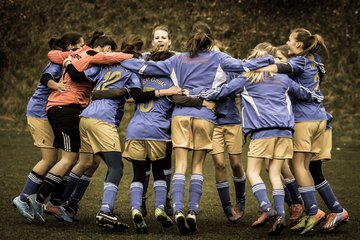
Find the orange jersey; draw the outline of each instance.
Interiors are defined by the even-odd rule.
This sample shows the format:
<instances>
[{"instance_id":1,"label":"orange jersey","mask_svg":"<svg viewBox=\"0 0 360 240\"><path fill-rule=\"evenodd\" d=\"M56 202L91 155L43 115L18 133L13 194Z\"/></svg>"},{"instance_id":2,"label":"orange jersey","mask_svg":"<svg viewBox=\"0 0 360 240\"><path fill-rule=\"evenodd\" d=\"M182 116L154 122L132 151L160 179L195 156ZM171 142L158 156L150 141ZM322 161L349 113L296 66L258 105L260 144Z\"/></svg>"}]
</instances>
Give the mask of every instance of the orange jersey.
<instances>
[{"instance_id":1,"label":"orange jersey","mask_svg":"<svg viewBox=\"0 0 360 240\"><path fill-rule=\"evenodd\" d=\"M103 64L108 65L116 63L132 57L132 54L116 53L106 53L100 52L93 56L87 54L87 51L92 49L90 47L85 46L74 52L64 52L56 50L50 51L48 54L49 59L51 62L58 63L62 64L62 61L70 55L72 59L72 63L78 71L83 71L95 64ZM57 106L62 106L72 104L79 104L83 109L89 104L92 87L92 84L89 82L75 82L70 78L69 74L65 72L61 78L59 82L66 84L70 86L70 90L62 92L56 91L52 91L48 98L47 111L50 107Z\"/></svg>"}]
</instances>

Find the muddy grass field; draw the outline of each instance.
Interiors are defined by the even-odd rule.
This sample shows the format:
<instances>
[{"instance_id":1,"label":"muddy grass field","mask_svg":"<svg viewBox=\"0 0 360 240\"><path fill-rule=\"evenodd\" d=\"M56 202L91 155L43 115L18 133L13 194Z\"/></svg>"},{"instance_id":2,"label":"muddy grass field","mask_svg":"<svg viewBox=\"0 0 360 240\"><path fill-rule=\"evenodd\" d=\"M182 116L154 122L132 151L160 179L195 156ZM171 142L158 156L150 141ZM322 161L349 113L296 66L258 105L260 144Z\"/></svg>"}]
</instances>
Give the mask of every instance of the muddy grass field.
<instances>
[{"instance_id":1,"label":"muddy grass field","mask_svg":"<svg viewBox=\"0 0 360 240\"><path fill-rule=\"evenodd\" d=\"M153 216L153 195L151 190L148 191L148 214L146 221L149 227L149 233L145 235L139 235L135 233L130 217L130 203L129 188L132 177L131 165L125 161L124 176L121 183L115 209L115 213L121 216L122 220L131 226L130 231L125 233L115 232L100 228L95 223L95 216L99 209L101 200L103 185L103 181L106 171L103 163L94 176L87 192L80 205L78 216L81 221L74 223L67 223L59 222L52 216L45 215L46 223L41 225L27 222L11 204L13 198L19 194L30 170L40 158L40 153L33 145L30 134L26 132L0 131L0 192L1 196L0 209L1 213L0 228L0 239L72 239L170 239L179 238L186 239L190 238L211 239L263 239L268 238L267 234L270 224L260 229L251 229L250 225L256 218L258 214L258 206L251 192L250 186L247 182L247 198L245 216L237 223L233 224L228 222L223 213L218 195L215 186L214 171L212 160L208 157L206 161L204 179L203 192L198 219L199 232L195 235L184 237L180 236L175 225L164 232ZM360 152L355 148L338 149L333 152L333 160L324 165L325 176L330 183L343 206L347 209L350 215L350 223L341 227L334 233L328 234L322 233L317 229L306 237L302 237L286 228L278 239L359 239L360 227L360 203L359 164ZM318 195L321 209L328 211ZM246 163L246 157L243 155L243 162ZM266 173L263 173L264 179L267 179ZM153 186L151 181L149 186ZM231 189L233 194L233 185Z\"/></svg>"}]
</instances>

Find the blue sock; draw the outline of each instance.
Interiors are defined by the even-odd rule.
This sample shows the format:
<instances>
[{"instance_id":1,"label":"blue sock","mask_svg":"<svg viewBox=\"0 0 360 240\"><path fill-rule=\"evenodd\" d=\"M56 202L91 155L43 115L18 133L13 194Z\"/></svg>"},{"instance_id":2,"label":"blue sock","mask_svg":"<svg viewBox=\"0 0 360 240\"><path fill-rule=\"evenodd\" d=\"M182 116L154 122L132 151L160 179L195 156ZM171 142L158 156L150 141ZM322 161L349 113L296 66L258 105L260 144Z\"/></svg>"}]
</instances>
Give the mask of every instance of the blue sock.
<instances>
[{"instance_id":1,"label":"blue sock","mask_svg":"<svg viewBox=\"0 0 360 240\"><path fill-rule=\"evenodd\" d=\"M69 205L72 206L77 206L78 202L81 200L85 193L91 181L91 177L84 175L82 175L75 189L72 193L69 200Z\"/></svg>"},{"instance_id":2,"label":"blue sock","mask_svg":"<svg viewBox=\"0 0 360 240\"><path fill-rule=\"evenodd\" d=\"M117 186L114 184L109 182L105 182L104 184L104 188L103 197L100 210L101 211L105 213L108 213L113 211L114 205L116 198L118 190L118 186Z\"/></svg>"},{"instance_id":3,"label":"blue sock","mask_svg":"<svg viewBox=\"0 0 360 240\"><path fill-rule=\"evenodd\" d=\"M223 209L227 208L228 207L232 207L231 201L230 198L229 185L228 181L224 181L226 182L222 182L216 183L216 186L220 199Z\"/></svg>"},{"instance_id":4,"label":"blue sock","mask_svg":"<svg viewBox=\"0 0 360 240\"><path fill-rule=\"evenodd\" d=\"M317 213L318 209L318 204L316 200L315 193L315 187L313 186L307 186L305 187L299 187L299 191L304 202L305 208L307 212L307 215L314 215Z\"/></svg>"},{"instance_id":5,"label":"blue sock","mask_svg":"<svg viewBox=\"0 0 360 240\"><path fill-rule=\"evenodd\" d=\"M36 193L43 181L44 178L45 177L40 175L35 173L36 172L31 171L28 176L27 180L21 193L20 194L20 200L24 202L26 202L28 196Z\"/></svg>"},{"instance_id":6,"label":"blue sock","mask_svg":"<svg viewBox=\"0 0 360 240\"><path fill-rule=\"evenodd\" d=\"M169 192L171 187L171 183L172 171L171 169L165 169L164 172L165 178L167 189L167 196Z\"/></svg>"},{"instance_id":7,"label":"blue sock","mask_svg":"<svg viewBox=\"0 0 360 240\"><path fill-rule=\"evenodd\" d=\"M68 201L71 195L76 188L81 179L81 177L72 172L70 172L69 177L70 178L66 186L65 187L61 200L61 202L65 202Z\"/></svg>"},{"instance_id":8,"label":"blue sock","mask_svg":"<svg viewBox=\"0 0 360 240\"><path fill-rule=\"evenodd\" d=\"M274 189L272 194L273 194L274 203L275 209L276 211L278 216L285 216L284 204L284 200L285 192L283 189Z\"/></svg>"},{"instance_id":9,"label":"blue sock","mask_svg":"<svg viewBox=\"0 0 360 240\"><path fill-rule=\"evenodd\" d=\"M241 210L244 210L245 206L245 201L246 183L246 176L244 173L244 176L240 178L235 177L235 176L233 177L235 189L236 201L237 204L241 204L240 205Z\"/></svg>"},{"instance_id":10,"label":"blue sock","mask_svg":"<svg viewBox=\"0 0 360 240\"><path fill-rule=\"evenodd\" d=\"M132 182L130 186L131 205L131 210L137 209L137 210L141 211L142 200L143 192L143 183L139 182Z\"/></svg>"},{"instance_id":11,"label":"blue sock","mask_svg":"<svg viewBox=\"0 0 360 240\"><path fill-rule=\"evenodd\" d=\"M287 204L289 206L293 204L292 200L291 195L285 184L284 184L285 200L285 201Z\"/></svg>"},{"instance_id":12,"label":"blue sock","mask_svg":"<svg viewBox=\"0 0 360 240\"><path fill-rule=\"evenodd\" d=\"M173 176L172 183L172 187L173 207L173 211L175 215L176 211L180 211L182 212L184 207L184 203L185 183L185 175L183 174L175 173Z\"/></svg>"},{"instance_id":13,"label":"blue sock","mask_svg":"<svg viewBox=\"0 0 360 240\"><path fill-rule=\"evenodd\" d=\"M325 179L323 182L317 185L316 184L316 189L319 193L330 211L333 212L338 213L342 212L342 208L343 209L341 205L338 201L335 195L332 190L331 186L329 184Z\"/></svg>"},{"instance_id":14,"label":"blue sock","mask_svg":"<svg viewBox=\"0 0 360 240\"><path fill-rule=\"evenodd\" d=\"M258 183L252 186L252 190L259 204L259 205L263 212L267 212L271 208L271 204L268 198L266 190L266 187L264 183Z\"/></svg>"},{"instance_id":15,"label":"blue sock","mask_svg":"<svg viewBox=\"0 0 360 240\"><path fill-rule=\"evenodd\" d=\"M291 179L291 180L285 182L285 185L287 189L288 189L291 196L292 202L294 204L303 204L303 199L301 198L301 194L299 192L299 187L295 179Z\"/></svg>"},{"instance_id":16,"label":"blue sock","mask_svg":"<svg viewBox=\"0 0 360 240\"><path fill-rule=\"evenodd\" d=\"M148 188L150 177L151 173L150 169L149 171L146 171L145 178L143 185L142 196L144 199L146 196L146 195Z\"/></svg>"},{"instance_id":17,"label":"blue sock","mask_svg":"<svg viewBox=\"0 0 360 240\"><path fill-rule=\"evenodd\" d=\"M164 210L165 205L166 201L167 193L167 188L166 181L164 180L158 180L154 181L155 202L155 209L158 208Z\"/></svg>"},{"instance_id":18,"label":"blue sock","mask_svg":"<svg viewBox=\"0 0 360 240\"><path fill-rule=\"evenodd\" d=\"M202 175L198 174L192 174L190 182L189 195L190 195L189 200L189 211L193 211L196 213L198 213L199 209L199 205L202 193L203 177Z\"/></svg>"}]
</instances>

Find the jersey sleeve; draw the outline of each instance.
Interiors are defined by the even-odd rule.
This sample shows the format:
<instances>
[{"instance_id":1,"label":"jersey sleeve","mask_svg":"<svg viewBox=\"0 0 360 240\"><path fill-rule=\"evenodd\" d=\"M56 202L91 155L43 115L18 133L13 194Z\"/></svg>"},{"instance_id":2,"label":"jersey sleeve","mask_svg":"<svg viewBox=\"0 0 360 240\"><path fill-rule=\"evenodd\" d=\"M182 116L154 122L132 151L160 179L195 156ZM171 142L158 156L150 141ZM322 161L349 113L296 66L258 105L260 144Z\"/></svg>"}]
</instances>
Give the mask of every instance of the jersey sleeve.
<instances>
[{"instance_id":1,"label":"jersey sleeve","mask_svg":"<svg viewBox=\"0 0 360 240\"><path fill-rule=\"evenodd\" d=\"M224 53L220 52L219 55L220 64L223 70L229 72L234 72L239 73L252 71L269 65L274 63L274 59L272 56L268 56L246 60L240 60L233 58L230 56Z\"/></svg>"},{"instance_id":2,"label":"jersey sleeve","mask_svg":"<svg viewBox=\"0 0 360 240\"><path fill-rule=\"evenodd\" d=\"M304 72L306 65L306 59L305 57L297 56L299 57L290 58L288 62L292 69L292 73L290 74L300 74Z\"/></svg>"},{"instance_id":3,"label":"jersey sleeve","mask_svg":"<svg viewBox=\"0 0 360 240\"><path fill-rule=\"evenodd\" d=\"M127 80L125 84L125 87L128 88L137 88L142 89L141 81L139 76L136 74L134 73L133 72Z\"/></svg>"},{"instance_id":4,"label":"jersey sleeve","mask_svg":"<svg viewBox=\"0 0 360 240\"><path fill-rule=\"evenodd\" d=\"M50 63L43 69L42 74L42 75L47 74L49 74L52 78L54 81L58 82L61 77L62 73L62 65L51 63Z\"/></svg>"},{"instance_id":5,"label":"jersey sleeve","mask_svg":"<svg viewBox=\"0 0 360 240\"><path fill-rule=\"evenodd\" d=\"M228 83L221 86L217 88L206 91L199 94L199 96L206 99L207 100L211 101L215 101L221 99L225 97L231 96L235 94L240 93L242 92L247 80L247 79L242 76L239 76Z\"/></svg>"},{"instance_id":6,"label":"jersey sleeve","mask_svg":"<svg viewBox=\"0 0 360 240\"><path fill-rule=\"evenodd\" d=\"M48 52L48 57L49 61L56 64L61 64L62 66L63 61L71 54L74 52L70 51L64 51L66 52L59 50L52 50Z\"/></svg>"},{"instance_id":7,"label":"jersey sleeve","mask_svg":"<svg viewBox=\"0 0 360 240\"><path fill-rule=\"evenodd\" d=\"M293 81L289 78L286 79L286 80L289 87L289 92L293 94L293 96L294 96L299 99L308 102L322 102L324 98L325 97L321 94L318 94L315 92Z\"/></svg>"},{"instance_id":8,"label":"jersey sleeve","mask_svg":"<svg viewBox=\"0 0 360 240\"><path fill-rule=\"evenodd\" d=\"M166 61L156 61L158 62L150 61L145 61L137 59L133 59L122 62L121 65L126 68L130 70L143 75L158 76L170 76L171 73L173 68L172 63L176 55L170 58L165 60Z\"/></svg>"}]
</instances>

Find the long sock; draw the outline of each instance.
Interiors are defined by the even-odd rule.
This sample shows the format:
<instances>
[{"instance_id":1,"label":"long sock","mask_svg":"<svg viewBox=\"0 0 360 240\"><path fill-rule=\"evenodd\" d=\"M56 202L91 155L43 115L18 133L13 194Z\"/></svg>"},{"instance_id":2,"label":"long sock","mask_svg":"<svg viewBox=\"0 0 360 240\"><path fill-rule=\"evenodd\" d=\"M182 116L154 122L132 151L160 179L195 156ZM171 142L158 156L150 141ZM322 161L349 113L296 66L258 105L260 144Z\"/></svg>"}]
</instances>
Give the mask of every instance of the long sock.
<instances>
[{"instance_id":1,"label":"long sock","mask_svg":"<svg viewBox=\"0 0 360 240\"><path fill-rule=\"evenodd\" d=\"M173 206L173 210L174 214L178 211L183 211L184 206L184 202L185 184L185 175L183 174L176 173L173 175L172 184L172 188Z\"/></svg>"},{"instance_id":2,"label":"long sock","mask_svg":"<svg viewBox=\"0 0 360 240\"><path fill-rule=\"evenodd\" d=\"M171 187L171 181L172 173L172 169L164 169L165 181L166 181L167 191L167 196L169 192Z\"/></svg>"},{"instance_id":3,"label":"long sock","mask_svg":"<svg viewBox=\"0 0 360 240\"><path fill-rule=\"evenodd\" d=\"M51 173L48 173L45 177L43 182L39 189L37 194L36 197L36 201L40 203L44 203L45 199L51 194L51 192L59 186L61 181L62 181L62 177L60 176L55 175Z\"/></svg>"},{"instance_id":4,"label":"long sock","mask_svg":"<svg viewBox=\"0 0 360 240\"><path fill-rule=\"evenodd\" d=\"M316 200L315 193L315 187L313 186L307 186L305 187L299 187L299 191L304 202L305 208L307 212L307 215L315 215L317 212L318 208L318 204Z\"/></svg>"},{"instance_id":5,"label":"long sock","mask_svg":"<svg viewBox=\"0 0 360 240\"><path fill-rule=\"evenodd\" d=\"M284 203L285 192L284 189L274 189L272 193L274 201L275 210L276 210L278 216L285 216Z\"/></svg>"},{"instance_id":6,"label":"long sock","mask_svg":"<svg viewBox=\"0 0 360 240\"><path fill-rule=\"evenodd\" d=\"M69 205L75 208L84 195L91 181L91 177L84 175L83 175L77 185L77 186L70 196Z\"/></svg>"},{"instance_id":7,"label":"long sock","mask_svg":"<svg viewBox=\"0 0 360 240\"><path fill-rule=\"evenodd\" d=\"M259 183L252 186L252 190L259 204L259 205L263 212L267 212L271 208L271 204L268 198L266 190L266 187L264 183Z\"/></svg>"},{"instance_id":8,"label":"long sock","mask_svg":"<svg viewBox=\"0 0 360 240\"><path fill-rule=\"evenodd\" d=\"M141 211L142 200L143 190L143 183L139 182L132 182L130 186L131 205L131 210L137 209L137 210Z\"/></svg>"},{"instance_id":9,"label":"long sock","mask_svg":"<svg viewBox=\"0 0 360 240\"><path fill-rule=\"evenodd\" d=\"M293 204L291 195L288 189L284 183L285 200L285 201L289 207L290 206Z\"/></svg>"},{"instance_id":10,"label":"long sock","mask_svg":"<svg viewBox=\"0 0 360 240\"><path fill-rule=\"evenodd\" d=\"M199 206L202 193L203 177L203 175L197 174L192 174L190 182L190 186L189 193L190 194L189 201L189 211L193 211L197 214L199 210Z\"/></svg>"},{"instance_id":11,"label":"long sock","mask_svg":"<svg viewBox=\"0 0 360 240\"><path fill-rule=\"evenodd\" d=\"M303 204L303 199L301 198L301 194L299 192L299 187L295 179L290 179L292 180L286 180L285 183L286 188L288 189L291 196L292 202L294 204Z\"/></svg>"},{"instance_id":12,"label":"long sock","mask_svg":"<svg viewBox=\"0 0 360 240\"><path fill-rule=\"evenodd\" d=\"M142 197L145 198L146 198L146 196L147 192L150 179L151 171L152 170L148 170L147 172L146 170L145 179L143 185L143 190Z\"/></svg>"},{"instance_id":13,"label":"long sock","mask_svg":"<svg viewBox=\"0 0 360 240\"><path fill-rule=\"evenodd\" d=\"M69 177L70 178L64 190L61 200L61 202L65 202L68 201L71 195L76 188L79 182L80 182L81 176L79 176L72 172L70 172Z\"/></svg>"},{"instance_id":14,"label":"long sock","mask_svg":"<svg viewBox=\"0 0 360 240\"><path fill-rule=\"evenodd\" d=\"M220 182L216 183L216 186L220 199L223 209L227 208L228 207L232 207L231 201L230 198L229 185L228 181L224 181L226 182Z\"/></svg>"},{"instance_id":15,"label":"long sock","mask_svg":"<svg viewBox=\"0 0 360 240\"><path fill-rule=\"evenodd\" d=\"M108 213L113 211L114 205L116 198L118 190L118 186L115 185L115 184L107 182L105 182L104 185L104 189L102 201L100 211L105 212L103 213Z\"/></svg>"},{"instance_id":16,"label":"long sock","mask_svg":"<svg viewBox=\"0 0 360 240\"><path fill-rule=\"evenodd\" d=\"M325 203L330 211L333 212L338 213L342 212L342 208L343 209L341 205L338 201L331 187L327 181L326 180L321 183L317 185L316 184L316 189L319 193Z\"/></svg>"},{"instance_id":17,"label":"long sock","mask_svg":"<svg viewBox=\"0 0 360 240\"><path fill-rule=\"evenodd\" d=\"M235 188L236 202L239 206L241 209L239 210L244 210L245 206L245 202L246 198L245 199L246 185L246 176L244 173L244 176L240 178L235 177L235 176L233 177L234 183Z\"/></svg>"},{"instance_id":18,"label":"long sock","mask_svg":"<svg viewBox=\"0 0 360 240\"><path fill-rule=\"evenodd\" d=\"M61 200L68 182L70 179L69 175L65 175L62 179L62 180L58 186L52 191L50 201L53 205L61 205Z\"/></svg>"},{"instance_id":19,"label":"long sock","mask_svg":"<svg viewBox=\"0 0 360 240\"><path fill-rule=\"evenodd\" d=\"M158 180L154 181L155 202L155 208L159 208L163 210L164 210L166 201L167 193L167 188L166 181L164 180Z\"/></svg>"},{"instance_id":20,"label":"long sock","mask_svg":"<svg viewBox=\"0 0 360 240\"><path fill-rule=\"evenodd\" d=\"M26 202L28 196L33 194L37 192L41 185L43 181L44 178L45 177L38 174L33 171L31 171L28 176L27 180L21 193L20 194L20 200L24 202Z\"/></svg>"}]
</instances>

